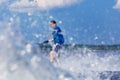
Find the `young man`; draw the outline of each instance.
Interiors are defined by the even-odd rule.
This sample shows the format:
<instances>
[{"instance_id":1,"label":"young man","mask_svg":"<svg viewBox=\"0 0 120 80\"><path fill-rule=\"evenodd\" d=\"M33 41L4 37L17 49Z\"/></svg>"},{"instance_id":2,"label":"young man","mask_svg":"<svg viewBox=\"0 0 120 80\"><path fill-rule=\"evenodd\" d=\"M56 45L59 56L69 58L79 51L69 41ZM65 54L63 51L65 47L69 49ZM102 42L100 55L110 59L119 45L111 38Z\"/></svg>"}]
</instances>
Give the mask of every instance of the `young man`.
<instances>
[{"instance_id":1,"label":"young man","mask_svg":"<svg viewBox=\"0 0 120 80\"><path fill-rule=\"evenodd\" d=\"M52 32L53 38L44 42L44 43L53 42L54 42L54 46L53 44L52 49L50 52L50 61L51 63L55 61L58 63L56 64L60 64L60 62L57 55L59 51L62 47L62 46L64 43L64 38L62 34L60 33L62 32L60 28L59 26L58 28L56 21L54 20L53 19L50 23L51 28L53 28L53 34Z\"/></svg>"}]
</instances>

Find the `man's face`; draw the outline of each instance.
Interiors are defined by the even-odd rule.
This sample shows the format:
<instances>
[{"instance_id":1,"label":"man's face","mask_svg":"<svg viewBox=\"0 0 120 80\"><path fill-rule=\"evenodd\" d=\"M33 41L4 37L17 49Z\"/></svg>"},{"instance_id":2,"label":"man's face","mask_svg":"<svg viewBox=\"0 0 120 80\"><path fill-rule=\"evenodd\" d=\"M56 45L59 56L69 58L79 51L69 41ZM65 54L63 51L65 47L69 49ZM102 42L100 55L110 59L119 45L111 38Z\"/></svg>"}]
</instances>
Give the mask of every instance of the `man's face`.
<instances>
[{"instance_id":1,"label":"man's face","mask_svg":"<svg viewBox=\"0 0 120 80\"><path fill-rule=\"evenodd\" d=\"M51 22L50 24L51 28L53 28L57 25Z\"/></svg>"}]
</instances>

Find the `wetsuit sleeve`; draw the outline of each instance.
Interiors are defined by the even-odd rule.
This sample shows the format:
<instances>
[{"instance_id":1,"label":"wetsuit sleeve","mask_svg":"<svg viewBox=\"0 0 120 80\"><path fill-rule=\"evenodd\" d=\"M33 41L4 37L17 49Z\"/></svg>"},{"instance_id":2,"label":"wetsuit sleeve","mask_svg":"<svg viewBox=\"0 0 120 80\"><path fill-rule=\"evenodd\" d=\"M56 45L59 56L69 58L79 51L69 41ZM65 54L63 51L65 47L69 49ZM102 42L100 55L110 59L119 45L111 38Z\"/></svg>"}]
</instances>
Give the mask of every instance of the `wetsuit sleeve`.
<instances>
[{"instance_id":1,"label":"wetsuit sleeve","mask_svg":"<svg viewBox=\"0 0 120 80\"><path fill-rule=\"evenodd\" d=\"M58 27L57 27L53 29L55 30L53 31L62 32L60 28Z\"/></svg>"}]
</instances>

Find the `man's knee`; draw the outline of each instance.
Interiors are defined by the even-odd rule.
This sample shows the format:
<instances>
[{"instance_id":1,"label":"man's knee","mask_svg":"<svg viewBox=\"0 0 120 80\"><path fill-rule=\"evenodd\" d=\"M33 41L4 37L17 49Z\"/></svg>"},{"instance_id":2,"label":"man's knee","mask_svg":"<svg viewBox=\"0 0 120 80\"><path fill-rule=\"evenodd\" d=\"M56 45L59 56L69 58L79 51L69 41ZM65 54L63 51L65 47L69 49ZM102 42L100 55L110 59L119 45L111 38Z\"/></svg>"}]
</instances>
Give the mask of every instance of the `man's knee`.
<instances>
[{"instance_id":1,"label":"man's knee","mask_svg":"<svg viewBox=\"0 0 120 80\"><path fill-rule=\"evenodd\" d=\"M56 52L52 51L51 50L50 55L54 55L55 53Z\"/></svg>"},{"instance_id":2,"label":"man's knee","mask_svg":"<svg viewBox=\"0 0 120 80\"><path fill-rule=\"evenodd\" d=\"M52 50L50 53L51 58L52 57L54 57L54 52Z\"/></svg>"}]
</instances>

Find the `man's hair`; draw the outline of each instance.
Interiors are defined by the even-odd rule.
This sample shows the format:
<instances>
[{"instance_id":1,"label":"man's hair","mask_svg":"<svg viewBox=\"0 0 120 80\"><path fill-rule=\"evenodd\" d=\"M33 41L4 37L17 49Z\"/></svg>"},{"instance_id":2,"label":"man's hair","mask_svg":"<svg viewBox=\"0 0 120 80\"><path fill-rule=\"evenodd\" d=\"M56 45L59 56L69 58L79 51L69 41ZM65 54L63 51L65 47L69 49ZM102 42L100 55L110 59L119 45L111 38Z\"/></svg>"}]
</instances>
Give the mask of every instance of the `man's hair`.
<instances>
[{"instance_id":1,"label":"man's hair","mask_svg":"<svg viewBox=\"0 0 120 80\"><path fill-rule=\"evenodd\" d=\"M56 21L54 20L49 21L54 24L56 24Z\"/></svg>"}]
</instances>

